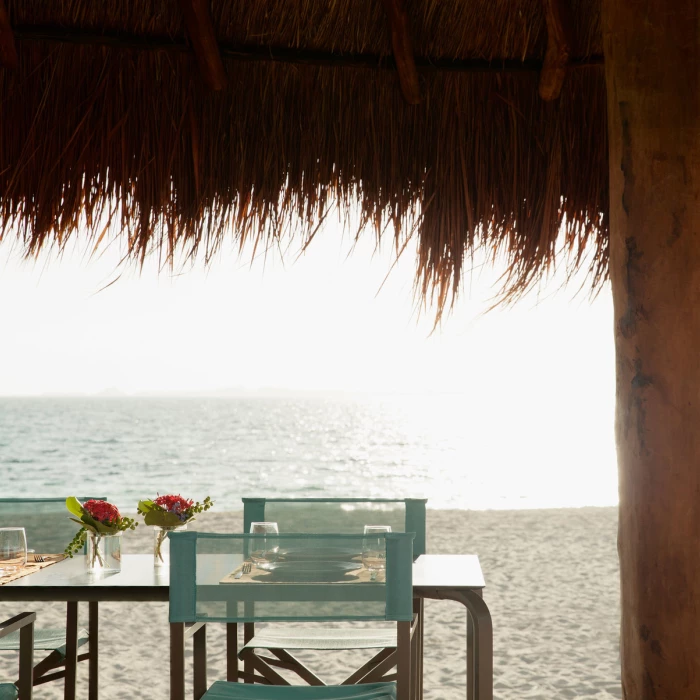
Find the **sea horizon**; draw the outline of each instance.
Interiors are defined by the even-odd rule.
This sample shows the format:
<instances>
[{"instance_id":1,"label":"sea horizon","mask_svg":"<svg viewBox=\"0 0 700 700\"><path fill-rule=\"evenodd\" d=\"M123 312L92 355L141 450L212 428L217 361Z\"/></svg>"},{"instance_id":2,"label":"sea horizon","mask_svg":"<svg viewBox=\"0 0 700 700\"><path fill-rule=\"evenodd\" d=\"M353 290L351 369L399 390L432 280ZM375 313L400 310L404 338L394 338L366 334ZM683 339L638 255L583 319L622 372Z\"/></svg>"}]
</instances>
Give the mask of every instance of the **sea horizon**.
<instances>
[{"instance_id":1,"label":"sea horizon","mask_svg":"<svg viewBox=\"0 0 700 700\"><path fill-rule=\"evenodd\" d=\"M558 436L562 445L540 445L530 439L527 426L510 431L511 440L500 440L500 424L493 425L488 407L470 406L463 393L353 392L235 387L214 392L57 395L0 397L0 473L4 497L74 495L104 495L126 511L134 511L138 500L173 491L200 500L208 495L216 500L218 510L239 511L241 497L263 496L332 497L424 497L431 510L522 510L617 506L615 463L601 467L605 453L566 454L566 436ZM560 465L569 459L568 471Z\"/></svg>"}]
</instances>

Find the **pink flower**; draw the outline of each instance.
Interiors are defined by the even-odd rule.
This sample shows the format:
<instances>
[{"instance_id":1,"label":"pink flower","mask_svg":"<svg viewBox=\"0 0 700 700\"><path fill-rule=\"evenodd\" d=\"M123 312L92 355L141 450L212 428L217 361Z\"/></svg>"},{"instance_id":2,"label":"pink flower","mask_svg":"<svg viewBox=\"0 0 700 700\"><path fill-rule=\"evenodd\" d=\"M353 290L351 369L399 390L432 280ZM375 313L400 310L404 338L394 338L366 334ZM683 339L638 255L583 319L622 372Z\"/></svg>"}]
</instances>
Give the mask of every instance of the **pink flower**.
<instances>
[{"instance_id":1,"label":"pink flower","mask_svg":"<svg viewBox=\"0 0 700 700\"><path fill-rule=\"evenodd\" d=\"M82 506L85 511L93 518L99 522L106 524L114 524L121 519L121 515L116 506L105 501L92 499L85 502Z\"/></svg>"}]
</instances>

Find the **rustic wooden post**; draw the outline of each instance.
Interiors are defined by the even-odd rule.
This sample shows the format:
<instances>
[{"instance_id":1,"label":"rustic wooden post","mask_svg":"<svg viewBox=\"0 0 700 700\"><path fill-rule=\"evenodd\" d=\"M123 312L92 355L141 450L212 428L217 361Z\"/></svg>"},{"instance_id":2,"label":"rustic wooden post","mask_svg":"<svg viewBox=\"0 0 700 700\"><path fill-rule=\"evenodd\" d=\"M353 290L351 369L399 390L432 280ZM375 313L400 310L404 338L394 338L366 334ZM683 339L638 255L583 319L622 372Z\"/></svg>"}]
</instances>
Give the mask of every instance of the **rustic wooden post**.
<instances>
[{"instance_id":1,"label":"rustic wooden post","mask_svg":"<svg viewBox=\"0 0 700 700\"><path fill-rule=\"evenodd\" d=\"M627 700L683 700L700 697L700 31L700 4L695 0L604 0L604 33L610 151L611 276L614 302L617 367L617 402L616 425L620 479L620 518L618 543L621 569L622 619L621 639L623 696Z\"/></svg>"}]
</instances>

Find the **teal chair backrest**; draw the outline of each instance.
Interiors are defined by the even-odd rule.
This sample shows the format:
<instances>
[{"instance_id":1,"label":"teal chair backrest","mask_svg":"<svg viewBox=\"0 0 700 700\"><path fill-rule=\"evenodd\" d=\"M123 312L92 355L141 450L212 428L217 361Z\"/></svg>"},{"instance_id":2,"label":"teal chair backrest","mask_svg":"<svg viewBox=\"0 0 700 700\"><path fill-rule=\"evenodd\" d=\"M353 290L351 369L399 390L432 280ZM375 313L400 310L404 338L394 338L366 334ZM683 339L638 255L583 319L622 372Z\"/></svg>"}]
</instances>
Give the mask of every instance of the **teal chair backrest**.
<instances>
[{"instance_id":1,"label":"teal chair backrest","mask_svg":"<svg viewBox=\"0 0 700 700\"><path fill-rule=\"evenodd\" d=\"M25 527L28 547L38 553L61 553L71 541L79 529L79 525L70 520L71 515L66 508L65 498L0 498L0 527ZM93 498L105 501L104 497L79 497L81 503Z\"/></svg>"},{"instance_id":2,"label":"teal chair backrest","mask_svg":"<svg viewBox=\"0 0 700 700\"><path fill-rule=\"evenodd\" d=\"M281 533L315 533L362 534L365 525L390 525L393 532L411 532L415 534L413 546L414 558L426 553L426 499L330 498L243 498L244 510L244 532L248 534L252 522L276 521Z\"/></svg>"},{"instance_id":3,"label":"teal chair backrest","mask_svg":"<svg viewBox=\"0 0 700 700\"><path fill-rule=\"evenodd\" d=\"M367 542L362 535L279 534L274 536L193 532L171 532L170 536L170 622L255 622L363 620L411 621L413 615L412 598L413 533L383 533L373 538L372 551L381 553L386 569L375 578L363 565L362 554ZM252 569L244 574L242 564L253 561Z\"/></svg>"}]
</instances>

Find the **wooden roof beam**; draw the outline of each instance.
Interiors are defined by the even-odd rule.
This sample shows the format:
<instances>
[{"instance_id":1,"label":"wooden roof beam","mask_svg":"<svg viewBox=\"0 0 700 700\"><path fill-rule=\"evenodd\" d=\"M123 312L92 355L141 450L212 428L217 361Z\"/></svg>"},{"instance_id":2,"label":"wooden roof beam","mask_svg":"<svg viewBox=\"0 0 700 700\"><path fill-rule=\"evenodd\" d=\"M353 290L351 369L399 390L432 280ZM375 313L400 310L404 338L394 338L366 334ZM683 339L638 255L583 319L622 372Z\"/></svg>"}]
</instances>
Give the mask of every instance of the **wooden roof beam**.
<instances>
[{"instance_id":1,"label":"wooden roof beam","mask_svg":"<svg viewBox=\"0 0 700 700\"><path fill-rule=\"evenodd\" d=\"M412 105L419 104L421 99L419 82L412 45L408 16L403 5L403 0L382 0L388 19L390 27L394 57L397 69L402 93L406 101Z\"/></svg>"},{"instance_id":2,"label":"wooden roof beam","mask_svg":"<svg viewBox=\"0 0 700 700\"><path fill-rule=\"evenodd\" d=\"M74 29L24 25L17 25L13 28L16 42L43 42L74 45L91 45L113 49L126 49L136 51L152 51L191 52L190 46L166 36L146 36L121 33L91 32ZM284 63L295 65L367 68L375 70L395 70L395 62L379 55L365 54L336 54L325 51L290 48L275 48L259 45L229 45L221 42L218 49L223 57L241 61ZM460 59L437 58L431 59L417 57L414 62L419 73L432 74L438 72L477 73L503 73L542 72L543 61L535 59L500 59L488 60L472 58ZM599 54L571 59L568 65L569 70L604 66L604 57Z\"/></svg>"},{"instance_id":3,"label":"wooden roof beam","mask_svg":"<svg viewBox=\"0 0 700 700\"><path fill-rule=\"evenodd\" d=\"M4 0L0 0L0 67L9 68L14 69L18 67L18 57L16 49L14 36L10 22L8 12Z\"/></svg>"},{"instance_id":4,"label":"wooden roof beam","mask_svg":"<svg viewBox=\"0 0 700 700\"><path fill-rule=\"evenodd\" d=\"M226 86L227 79L216 37L210 11L209 0L180 0L180 4L184 14L186 29L196 56L200 72L207 86L213 90L220 91Z\"/></svg>"},{"instance_id":5,"label":"wooden roof beam","mask_svg":"<svg viewBox=\"0 0 700 700\"><path fill-rule=\"evenodd\" d=\"M547 47L543 67L540 75L539 94L544 101L551 101L557 99L561 92L569 61L572 52L573 40L569 8L566 0L542 0L545 13L548 36Z\"/></svg>"}]
</instances>

